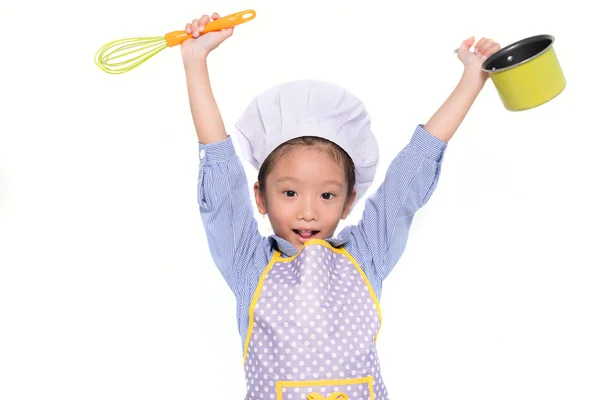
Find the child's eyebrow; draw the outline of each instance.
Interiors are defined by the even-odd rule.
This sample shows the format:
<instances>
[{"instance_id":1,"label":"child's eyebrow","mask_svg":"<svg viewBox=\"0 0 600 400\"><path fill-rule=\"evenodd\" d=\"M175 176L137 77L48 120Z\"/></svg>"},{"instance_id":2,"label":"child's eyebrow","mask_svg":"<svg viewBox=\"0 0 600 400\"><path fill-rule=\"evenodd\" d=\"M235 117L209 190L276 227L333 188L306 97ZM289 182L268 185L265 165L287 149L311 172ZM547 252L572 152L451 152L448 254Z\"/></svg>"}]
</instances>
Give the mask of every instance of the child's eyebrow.
<instances>
[{"instance_id":1,"label":"child's eyebrow","mask_svg":"<svg viewBox=\"0 0 600 400\"><path fill-rule=\"evenodd\" d=\"M341 182L337 180L329 180L322 182L325 184L330 184L341 187L342 188L343 186Z\"/></svg>"},{"instance_id":2,"label":"child's eyebrow","mask_svg":"<svg viewBox=\"0 0 600 400\"><path fill-rule=\"evenodd\" d=\"M299 182L299 180L295 178L286 176L282 177L281 177L276 180L276 183L280 183L288 181L295 182Z\"/></svg>"},{"instance_id":3,"label":"child's eyebrow","mask_svg":"<svg viewBox=\"0 0 600 400\"><path fill-rule=\"evenodd\" d=\"M282 183L287 181L297 183L301 181L297 178L286 176L278 178L275 182L278 183L276 184ZM328 180L321 182L324 184L329 184L337 186L341 188L343 188L343 184L338 180Z\"/></svg>"}]
</instances>

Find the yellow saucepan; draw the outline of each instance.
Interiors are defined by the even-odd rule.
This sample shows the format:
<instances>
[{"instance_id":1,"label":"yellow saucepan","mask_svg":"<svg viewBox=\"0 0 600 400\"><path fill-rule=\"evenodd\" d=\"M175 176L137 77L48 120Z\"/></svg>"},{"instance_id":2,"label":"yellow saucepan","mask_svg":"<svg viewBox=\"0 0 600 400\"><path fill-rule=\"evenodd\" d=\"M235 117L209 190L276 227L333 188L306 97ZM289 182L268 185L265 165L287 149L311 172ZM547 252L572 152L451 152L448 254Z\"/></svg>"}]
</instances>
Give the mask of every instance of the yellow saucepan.
<instances>
[{"instance_id":1,"label":"yellow saucepan","mask_svg":"<svg viewBox=\"0 0 600 400\"><path fill-rule=\"evenodd\" d=\"M556 38L550 35L537 35L516 42L501 49L483 62L483 70L488 72L506 109L512 111L522 111L537 107L548 102L558 96L566 88L566 80L560 65L553 45Z\"/></svg>"}]
</instances>

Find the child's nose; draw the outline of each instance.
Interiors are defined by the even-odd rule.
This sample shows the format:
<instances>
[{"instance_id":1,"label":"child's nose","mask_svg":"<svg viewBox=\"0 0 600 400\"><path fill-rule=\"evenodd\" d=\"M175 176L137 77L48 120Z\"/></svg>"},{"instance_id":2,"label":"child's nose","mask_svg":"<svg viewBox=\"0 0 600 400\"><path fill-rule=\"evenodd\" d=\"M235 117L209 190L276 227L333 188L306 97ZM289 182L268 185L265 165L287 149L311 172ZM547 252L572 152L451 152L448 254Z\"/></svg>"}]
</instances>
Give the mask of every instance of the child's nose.
<instances>
[{"instance_id":1,"label":"child's nose","mask_svg":"<svg viewBox=\"0 0 600 400\"><path fill-rule=\"evenodd\" d=\"M314 202L310 199L306 199L301 202L300 208L298 214L297 218L309 221L312 220L318 220L318 211Z\"/></svg>"}]
</instances>

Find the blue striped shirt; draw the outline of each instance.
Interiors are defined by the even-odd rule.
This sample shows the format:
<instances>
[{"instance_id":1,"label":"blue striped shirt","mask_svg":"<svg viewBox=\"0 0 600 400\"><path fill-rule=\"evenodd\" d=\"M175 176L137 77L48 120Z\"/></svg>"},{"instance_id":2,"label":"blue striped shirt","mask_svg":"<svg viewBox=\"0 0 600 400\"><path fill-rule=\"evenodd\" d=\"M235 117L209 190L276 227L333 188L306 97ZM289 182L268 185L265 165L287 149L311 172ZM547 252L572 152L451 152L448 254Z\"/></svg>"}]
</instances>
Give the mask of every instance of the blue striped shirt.
<instances>
[{"instance_id":1,"label":"blue striped shirt","mask_svg":"<svg viewBox=\"0 0 600 400\"><path fill-rule=\"evenodd\" d=\"M265 237L260 234L255 217L246 175L241 160L236 153L231 137L224 140L206 145L199 143L198 204L212 259L237 299L237 322L243 348L249 322L249 307L260 277L277 249L287 258L298 252L293 245L274 235ZM418 125L407 145L394 159L386 172L384 180L374 193L366 199L362 218L358 224L344 227L337 237L326 240L334 247L342 246L356 259L368 278L379 300L381 293L382 283L399 260L406 246L409 230L415 212L426 203L434 191L438 181L446 143L436 138L424 129L423 125Z\"/></svg>"}]
</instances>

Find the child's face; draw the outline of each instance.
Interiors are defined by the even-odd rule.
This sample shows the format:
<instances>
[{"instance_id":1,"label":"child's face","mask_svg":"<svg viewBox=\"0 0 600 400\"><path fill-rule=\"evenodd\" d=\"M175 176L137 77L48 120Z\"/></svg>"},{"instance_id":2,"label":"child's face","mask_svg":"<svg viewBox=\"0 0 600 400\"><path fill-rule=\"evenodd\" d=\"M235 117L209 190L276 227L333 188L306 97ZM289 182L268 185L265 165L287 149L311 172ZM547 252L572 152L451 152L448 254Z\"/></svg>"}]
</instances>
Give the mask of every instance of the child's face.
<instances>
[{"instance_id":1,"label":"child's face","mask_svg":"<svg viewBox=\"0 0 600 400\"><path fill-rule=\"evenodd\" d=\"M330 157L325 150L313 147L295 149L279 160L266 178L265 193L261 193L256 183L255 193L258 210L262 214L268 214L274 233L292 244L299 250L308 239L326 239L332 237L341 219L346 219L355 196L355 192L348 198L348 187L343 168Z\"/></svg>"}]
</instances>

